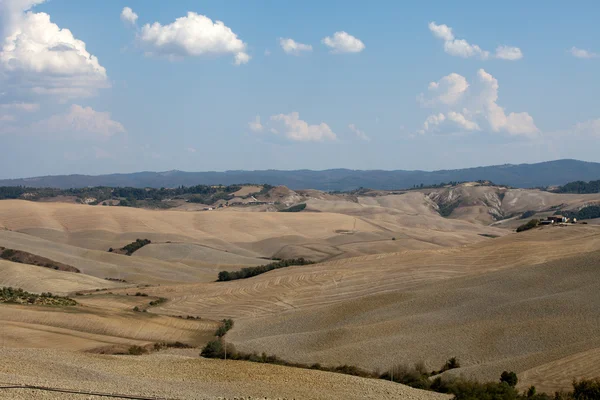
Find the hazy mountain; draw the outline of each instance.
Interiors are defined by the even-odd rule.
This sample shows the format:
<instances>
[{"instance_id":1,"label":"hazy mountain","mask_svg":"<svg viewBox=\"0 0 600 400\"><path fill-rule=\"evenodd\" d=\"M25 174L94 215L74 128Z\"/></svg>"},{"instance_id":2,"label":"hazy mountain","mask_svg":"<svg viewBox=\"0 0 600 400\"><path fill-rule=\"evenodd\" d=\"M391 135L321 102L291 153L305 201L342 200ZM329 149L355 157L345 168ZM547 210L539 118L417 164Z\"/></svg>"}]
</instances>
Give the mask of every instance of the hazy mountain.
<instances>
[{"instance_id":1,"label":"hazy mountain","mask_svg":"<svg viewBox=\"0 0 600 400\"><path fill-rule=\"evenodd\" d=\"M349 190L361 187L376 189L400 189L422 184L427 185L453 181L491 180L495 183L522 188L556 185L560 185L577 180L593 180L600 179L600 163L585 162L576 160L559 160L541 163L512 165L511 164L452 170L426 171L400 171L335 169L319 171L305 170L282 171L278 170L209 172L190 172L178 171L99 175L100 176L74 175L50 176L20 179L0 180L0 186L19 186L69 188L93 186L168 187L210 184L263 183L274 185L284 185L294 189Z\"/></svg>"}]
</instances>

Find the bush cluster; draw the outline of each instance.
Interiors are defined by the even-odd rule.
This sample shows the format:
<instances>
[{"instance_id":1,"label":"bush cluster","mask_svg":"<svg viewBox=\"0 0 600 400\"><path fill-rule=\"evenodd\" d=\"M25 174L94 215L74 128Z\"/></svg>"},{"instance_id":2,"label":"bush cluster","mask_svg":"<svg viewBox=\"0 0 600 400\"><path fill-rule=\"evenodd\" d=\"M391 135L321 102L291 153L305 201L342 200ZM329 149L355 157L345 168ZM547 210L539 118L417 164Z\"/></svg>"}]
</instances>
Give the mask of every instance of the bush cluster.
<instances>
[{"instance_id":1,"label":"bush cluster","mask_svg":"<svg viewBox=\"0 0 600 400\"><path fill-rule=\"evenodd\" d=\"M221 326L219 327L215 333L215 336L222 338L229 330L233 328L234 323L232 319L223 319L222 322Z\"/></svg>"},{"instance_id":2,"label":"bush cluster","mask_svg":"<svg viewBox=\"0 0 600 400\"><path fill-rule=\"evenodd\" d=\"M575 218L578 220L592 219L596 218L600 218L600 205L589 205L582 208L576 211L560 211L555 214L561 214L571 219Z\"/></svg>"},{"instance_id":3,"label":"bush cluster","mask_svg":"<svg viewBox=\"0 0 600 400\"><path fill-rule=\"evenodd\" d=\"M264 265L253 267L247 267L237 271L221 271L218 275L217 281L228 281L249 278L276 269L292 266L296 266L314 264L312 261L301 258L293 259L282 260Z\"/></svg>"},{"instance_id":4,"label":"bush cluster","mask_svg":"<svg viewBox=\"0 0 600 400\"><path fill-rule=\"evenodd\" d=\"M0 287L0 303L30 304L39 305L73 306L78 304L76 301L68 297L56 296L49 292L39 294L31 293L19 288L5 287Z\"/></svg>"},{"instance_id":5,"label":"bush cluster","mask_svg":"<svg viewBox=\"0 0 600 400\"><path fill-rule=\"evenodd\" d=\"M306 208L306 204L304 203L300 204L298 204L290 207L286 209L279 210L279 212L298 212L302 211Z\"/></svg>"},{"instance_id":6,"label":"bush cluster","mask_svg":"<svg viewBox=\"0 0 600 400\"><path fill-rule=\"evenodd\" d=\"M517 232L521 232L529 230L534 228L538 226L540 222L538 219L533 219L528 222L527 223L520 226L516 229Z\"/></svg>"},{"instance_id":7,"label":"bush cluster","mask_svg":"<svg viewBox=\"0 0 600 400\"><path fill-rule=\"evenodd\" d=\"M120 249L126 252L126 255L130 256L136 251L145 246L149 244L151 244L151 240L147 239L136 239L136 241L129 244Z\"/></svg>"}]
</instances>

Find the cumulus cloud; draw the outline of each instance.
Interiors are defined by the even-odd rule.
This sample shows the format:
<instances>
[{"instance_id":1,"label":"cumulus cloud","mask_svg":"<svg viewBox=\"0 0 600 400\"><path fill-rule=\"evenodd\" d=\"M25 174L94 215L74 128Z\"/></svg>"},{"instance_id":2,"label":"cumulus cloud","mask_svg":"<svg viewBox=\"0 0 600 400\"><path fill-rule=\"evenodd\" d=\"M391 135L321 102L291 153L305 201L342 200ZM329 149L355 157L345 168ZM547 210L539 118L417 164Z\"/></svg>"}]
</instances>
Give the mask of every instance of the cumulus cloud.
<instances>
[{"instance_id":1,"label":"cumulus cloud","mask_svg":"<svg viewBox=\"0 0 600 400\"><path fill-rule=\"evenodd\" d=\"M124 7L121 13L121 20L132 25L135 25L137 21L138 17L138 15L129 7Z\"/></svg>"},{"instance_id":2,"label":"cumulus cloud","mask_svg":"<svg viewBox=\"0 0 600 400\"><path fill-rule=\"evenodd\" d=\"M419 133L434 132L441 131L443 126L449 125L448 129L463 131L480 131L485 123L492 132L502 132L513 135L536 136L539 131L530 115L525 112L506 114L505 109L497 104L499 87L498 80L481 68L477 74L476 88L472 91L469 84L465 78L457 74L451 74L438 81L429 84L429 98L422 94L419 98L422 104L433 107L442 107L441 111L429 116L425 121ZM460 82L457 89L456 82Z\"/></svg>"},{"instance_id":3,"label":"cumulus cloud","mask_svg":"<svg viewBox=\"0 0 600 400\"><path fill-rule=\"evenodd\" d=\"M256 116L254 121L249 122L248 125L251 131L256 132L261 132L265 129L264 128L261 122L260 116Z\"/></svg>"},{"instance_id":4,"label":"cumulus cloud","mask_svg":"<svg viewBox=\"0 0 600 400\"><path fill-rule=\"evenodd\" d=\"M188 56L216 56L230 54L234 56L234 61L236 65L246 64L251 58L246 52L247 46L234 32L221 21L213 21L206 16L189 11L186 16L178 18L170 24L164 26L158 22L144 25L138 35L138 39L149 55L165 56L171 59L176 59Z\"/></svg>"},{"instance_id":5,"label":"cumulus cloud","mask_svg":"<svg viewBox=\"0 0 600 400\"><path fill-rule=\"evenodd\" d=\"M268 131L275 135L281 135L292 141L309 142L313 141L317 142L329 140L336 140L337 136L326 123L321 123L317 125L311 125L305 121L301 120L298 112L290 112L292 113L274 115L269 118ZM249 124L250 129L256 132L262 132L266 127L261 124L258 116L255 121Z\"/></svg>"},{"instance_id":6,"label":"cumulus cloud","mask_svg":"<svg viewBox=\"0 0 600 400\"><path fill-rule=\"evenodd\" d=\"M421 94L419 99L423 105L432 106L440 103L448 105L458 102L463 96L468 89L469 85L465 77L455 73L452 73L435 82L431 82L428 86L428 96Z\"/></svg>"},{"instance_id":7,"label":"cumulus cloud","mask_svg":"<svg viewBox=\"0 0 600 400\"><path fill-rule=\"evenodd\" d=\"M187 151L191 153L196 153L197 151L197 149L192 147L187 147L186 150Z\"/></svg>"},{"instance_id":8,"label":"cumulus cloud","mask_svg":"<svg viewBox=\"0 0 600 400\"><path fill-rule=\"evenodd\" d=\"M575 57L578 58L587 59L596 58L600 56L596 53L592 52L588 50L582 49L576 47L572 47L569 52Z\"/></svg>"},{"instance_id":9,"label":"cumulus cloud","mask_svg":"<svg viewBox=\"0 0 600 400\"><path fill-rule=\"evenodd\" d=\"M279 42L281 46L285 53L292 55L299 55L303 52L309 52L313 50L312 46L310 45L299 43L290 38L280 38Z\"/></svg>"},{"instance_id":10,"label":"cumulus cloud","mask_svg":"<svg viewBox=\"0 0 600 400\"><path fill-rule=\"evenodd\" d=\"M309 125L306 121L300 120L298 112L293 112L289 114L282 114L271 116L271 121L283 123L282 131L287 138L294 141L315 141L336 140L337 136L326 123L321 123L317 125Z\"/></svg>"},{"instance_id":11,"label":"cumulus cloud","mask_svg":"<svg viewBox=\"0 0 600 400\"><path fill-rule=\"evenodd\" d=\"M447 115L448 120L453 122L457 125L465 130L470 131L480 130L479 126L476 122L468 120L462 113L458 112L450 111Z\"/></svg>"},{"instance_id":12,"label":"cumulus cloud","mask_svg":"<svg viewBox=\"0 0 600 400\"><path fill-rule=\"evenodd\" d=\"M30 11L32 7L45 1L43 0L1 0L0 5L0 23L3 40L0 49L0 84L6 87L8 96L21 97L33 94L50 95L57 95L64 98L88 96L94 94L97 89L109 86L105 68L100 65L98 59L87 51L85 42L75 38L70 30L60 28L52 22L48 14Z\"/></svg>"},{"instance_id":13,"label":"cumulus cloud","mask_svg":"<svg viewBox=\"0 0 600 400\"><path fill-rule=\"evenodd\" d=\"M331 49L330 52L335 54L346 53L358 53L364 50L365 46L363 42L359 39L343 31L334 32L333 36L322 39L322 43Z\"/></svg>"},{"instance_id":14,"label":"cumulus cloud","mask_svg":"<svg viewBox=\"0 0 600 400\"><path fill-rule=\"evenodd\" d=\"M348 127L356 136L358 138L366 141L370 141L371 139L365 132L360 130L355 124L349 124Z\"/></svg>"},{"instance_id":15,"label":"cumulus cloud","mask_svg":"<svg viewBox=\"0 0 600 400\"><path fill-rule=\"evenodd\" d=\"M521 49L517 47L507 46L498 46L496 50L496 58L507 60L520 60L523 56Z\"/></svg>"},{"instance_id":16,"label":"cumulus cloud","mask_svg":"<svg viewBox=\"0 0 600 400\"><path fill-rule=\"evenodd\" d=\"M444 48L445 52L451 55L466 58L474 57L486 60L492 57L507 60L517 60L523 57L522 51L518 47L506 46L497 46L496 53L492 56L490 52L482 49L478 45L470 43L464 39L457 39L454 34L452 28L444 24L439 25L432 21L427 25L434 36L444 41Z\"/></svg>"},{"instance_id":17,"label":"cumulus cloud","mask_svg":"<svg viewBox=\"0 0 600 400\"><path fill-rule=\"evenodd\" d=\"M90 107L83 107L74 103L66 113L55 115L45 120L39 121L32 126L31 130L36 133L64 134L69 133L77 137L82 137L109 138L116 134L126 132L124 126L120 123L111 119L110 113L96 111Z\"/></svg>"}]
</instances>

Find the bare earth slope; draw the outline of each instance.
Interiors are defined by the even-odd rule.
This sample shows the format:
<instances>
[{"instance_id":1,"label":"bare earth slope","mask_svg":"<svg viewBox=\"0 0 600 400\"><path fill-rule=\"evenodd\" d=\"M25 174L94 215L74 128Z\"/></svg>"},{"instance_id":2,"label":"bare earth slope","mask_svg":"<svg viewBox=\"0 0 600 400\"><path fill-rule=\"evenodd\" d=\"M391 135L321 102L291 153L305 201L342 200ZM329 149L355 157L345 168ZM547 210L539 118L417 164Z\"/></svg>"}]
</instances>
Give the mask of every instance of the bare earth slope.
<instances>
[{"instance_id":1,"label":"bare earth slope","mask_svg":"<svg viewBox=\"0 0 600 400\"><path fill-rule=\"evenodd\" d=\"M491 203L505 213L509 204L515 212L541 202L545 208L558 201L575 207L591 199L570 197L536 199L535 194L510 191L501 196L486 187L464 187L460 195L469 200L444 219L437 211L439 199L418 191L377 196L337 196L314 193L301 213L153 211L139 209L21 201L0 201L0 246L20 250L78 268L81 275L0 260L0 286L16 286L34 292L69 294L80 303L72 308L0 304L0 325L4 350L0 351L8 366L0 366L0 381L49 382L53 372L42 370L46 364L56 366L56 383L70 388L84 385L120 391L111 381L121 374L130 391L193 398L198 388L206 398L233 396L323 398L443 398L378 381L271 366L197 359L197 354L163 352L143 357L118 357L87 354L164 341L179 341L200 347L212 338L221 318L233 318L236 326L226 336L239 350L271 353L287 360L330 365L351 364L364 368L384 370L396 363L424 362L433 370L455 355L463 367L451 373L495 380L502 370L515 370L523 385L535 384L539 389L550 391L568 387L573 378L600 375L600 295L600 225L546 226L518 234L485 225ZM215 283L218 271L268 263L270 258L308 257L321 263L279 269L248 279ZM107 252L108 247L118 248L140 237L153 241L130 257ZM15 373L15 363L40 355L42 362ZM169 300L144 312L133 312L162 297ZM90 291L91 295L75 296L74 291Z\"/></svg>"},{"instance_id":2,"label":"bare earth slope","mask_svg":"<svg viewBox=\"0 0 600 400\"><path fill-rule=\"evenodd\" d=\"M449 396L419 390L385 381L324 372L237 361L210 360L174 354L156 354L141 357L121 356L106 356L60 352L49 350L22 350L0 349L0 383L23 383L63 388L182 399L259 399L374 399L393 398L411 400L447 400ZM0 389L0 396L8 395L12 399L63 399L59 395L41 392L17 392ZM11 397L15 394L22 397Z\"/></svg>"},{"instance_id":3,"label":"bare earth slope","mask_svg":"<svg viewBox=\"0 0 600 400\"><path fill-rule=\"evenodd\" d=\"M349 363L372 369L385 369L395 363L425 361L430 368L438 367L449 357L458 356L465 367L459 371L481 378L493 379L505 368L520 372L578 352L593 350L600 345L600 318L595 311L600 305L597 293L600 288L597 268L600 263L600 231L597 227L571 226L545 228L456 249L406 252L333 261L328 263L273 271L250 279L223 283L153 288L152 293L171 298L170 302L155 311L163 313L181 313L194 312L212 317L234 317L237 326L227 335L240 349L271 353L296 361L338 364ZM568 385L574 376L566 376L554 388Z\"/></svg>"},{"instance_id":4,"label":"bare earth slope","mask_svg":"<svg viewBox=\"0 0 600 400\"><path fill-rule=\"evenodd\" d=\"M104 252L111 247L119 248L139 238L146 238L161 246L160 250L142 249L140 255L200 268L210 265L214 268L191 281L205 280L208 272L217 272L226 266L258 265L261 258L286 258L303 257L319 261L330 259L411 249L426 249L460 245L485 240L480 234L505 235L505 230L444 218L432 210L425 196L413 192L401 198L383 198L374 203L367 199L361 204L348 201L316 201L308 207L321 212L305 212L301 213L156 211L123 207L98 207L61 203L39 203L7 200L0 202L0 228L33 236L55 243ZM183 280L189 281L189 273Z\"/></svg>"}]
</instances>

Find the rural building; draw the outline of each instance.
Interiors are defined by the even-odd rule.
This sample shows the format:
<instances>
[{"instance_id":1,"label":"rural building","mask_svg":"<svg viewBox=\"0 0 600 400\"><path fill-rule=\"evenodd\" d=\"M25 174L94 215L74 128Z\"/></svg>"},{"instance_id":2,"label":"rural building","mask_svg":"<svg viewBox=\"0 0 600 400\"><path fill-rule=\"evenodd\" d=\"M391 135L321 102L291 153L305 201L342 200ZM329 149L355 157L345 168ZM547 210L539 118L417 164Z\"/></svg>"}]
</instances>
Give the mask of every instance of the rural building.
<instances>
[{"instance_id":1,"label":"rural building","mask_svg":"<svg viewBox=\"0 0 600 400\"><path fill-rule=\"evenodd\" d=\"M550 221L552 223L564 223L568 222L568 218L565 217L561 215L557 215L553 216L549 216L546 221Z\"/></svg>"}]
</instances>

